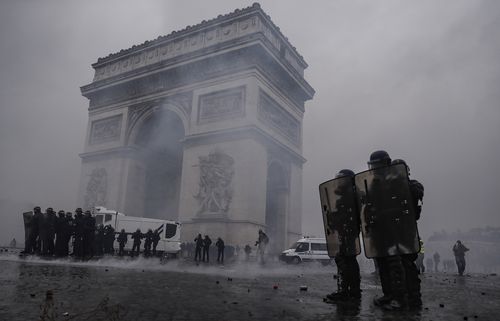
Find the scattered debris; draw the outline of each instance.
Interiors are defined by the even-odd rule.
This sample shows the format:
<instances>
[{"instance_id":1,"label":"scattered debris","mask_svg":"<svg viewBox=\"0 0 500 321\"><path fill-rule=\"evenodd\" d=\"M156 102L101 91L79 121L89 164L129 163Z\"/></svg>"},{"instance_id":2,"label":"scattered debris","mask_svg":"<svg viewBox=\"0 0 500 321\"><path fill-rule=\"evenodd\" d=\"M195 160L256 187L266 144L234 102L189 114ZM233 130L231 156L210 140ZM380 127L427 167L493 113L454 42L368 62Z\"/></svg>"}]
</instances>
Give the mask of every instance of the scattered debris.
<instances>
[{"instance_id":1,"label":"scattered debris","mask_svg":"<svg viewBox=\"0 0 500 321\"><path fill-rule=\"evenodd\" d=\"M233 279L228 277L227 280L229 281L233 281Z\"/></svg>"},{"instance_id":2,"label":"scattered debris","mask_svg":"<svg viewBox=\"0 0 500 321\"><path fill-rule=\"evenodd\" d=\"M217 279L216 284L219 284L219 281Z\"/></svg>"},{"instance_id":3,"label":"scattered debris","mask_svg":"<svg viewBox=\"0 0 500 321\"><path fill-rule=\"evenodd\" d=\"M439 304L439 307L443 308L444 306L444 304Z\"/></svg>"},{"instance_id":4,"label":"scattered debris","mask_svg":"<svg viewBox=\"0 0 500 321\"><path fill-rule=\"evenodd\" d=\"M63 315L64 316L69 316L69 313L68 312L64 312Z\"/></svg>"},{"instance_id":5,"label":"scattered debris","mask_svg":"<svg viewBox=\"0 0 500 321\"><path fill-rule=\"evenodd\" d=\"M305 285L301 285L303 286L300 286L300 291L307 291L308 289L309 288Z\"/></svg>"},{"instance_id":6,"label":"scattered debris","mask_svg":"<svg viewBox=\"0 0 500 321\"><path fill-rule=\"evenodd\" d=\"M235 305L239 303L237 301L233 301L232 304L236 304Z\"/></svg>"},{"instance_id":7,"label":"scattered debris","mask_svg":"<svg viewBox=\"0 0 500 321\"><path fill-rule=\"evenodd\" d=\"M275 290L279 289L278 288L278 285L274 285L273 288Z\"/></svg>"},{"instance_id":8,"label":"scattered debris","mask_svg":"<svg viewBox=\"0 0 500 321\"><path fill-rule=\"evenodd\" d=\"M35 297L37 295L35 293L31 293L30 295L31 297Z\"/></svg>"}]
</instances>

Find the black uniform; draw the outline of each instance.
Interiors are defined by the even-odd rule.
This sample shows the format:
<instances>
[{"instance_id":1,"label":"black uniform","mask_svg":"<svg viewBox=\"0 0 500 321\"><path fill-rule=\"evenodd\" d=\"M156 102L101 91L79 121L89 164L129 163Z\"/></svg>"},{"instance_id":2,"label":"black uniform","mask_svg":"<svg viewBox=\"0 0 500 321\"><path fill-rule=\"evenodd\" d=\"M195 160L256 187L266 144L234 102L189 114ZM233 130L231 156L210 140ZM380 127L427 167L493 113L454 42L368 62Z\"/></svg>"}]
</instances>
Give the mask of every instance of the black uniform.
<instances>
[{"instance_id":1,"label":"black uniform","mask_svg":"<svg viewBox=\"0 0 500 321\"><path fill-rule=\"evenodd\" d=\"M158 231L156 229L155 232L154 231L152 239L153 249L153 256L156 256L156 249L158 244L160 240L160 235Z\"/></svg>"},{"instance_id":2,"label":"black uniform","mask_svg":"<svg viewBox=\"0 0 500 321\"><path fill-rule=\"evenodd\" d=\"M66 238L65 235L66 231L65 230L65 223L66 221L65 212L61 210L61 211L58 212L58 217L56 218L55 227L56 238L55 249L55 255L59 257L64 256L64 243Z\"/></svg>"},{"instance_id":3,"label":"black uniform","mask_svg":"<svg viewBox=\"0 0 500 321\"><path fill-rule=\"evenodd\" d=\"M215 244L218 250L217 262L223 263L224 259L224 251L225 245L223 240L219 237L216 243Z\"/></svg>"},{"instance_id":4,"label":"black uniform","mask_svg":"<svg viewBox=\"0 0 500 321\"><path fill-rule=\"evenodd\" d=\"M456 263L458 270L459 275L462 276L465 270L466 263L465 260L465 252L469 251L469 249L462 244L461 241L457 241L457 243L453 246L453 250L455 257Z\"/></svg>"},{"instance_id":5,"label":"black uniform","mask_svg":"<svg viewBox=\"0 0 500 321\"><path fill-rule=\"evenodd\" d=\"M209 252L210 246L212 243L212 242L208 235L205 235L205 237L203 240L203 262L205 262L205 258L206 258L206 262L209 262Z\"/></svg>"},{"instance_id":6,"label":"black uniform","mask_svg":"<svg viewBox=\"0 0 500 321\"><path fill-rule=\"evenodd\" d=\"M201 259L201 254L204 243L203 239L200 233L198 236L194 239L195 245L195 261L200 261Z\"/></svg>"},{"instance_id":7,"label":"black uniform","mask_svg":"<svg viewBox=\"0 0 500 321\"><path fill-rule=\"evenodd\" d=\"M104 228L104 240L103 238L104 244L104 254L114 254L114 250L115 232L114 228L110 225L106 225Z\"/></svg>"},{"instance_id":8,"label":"black uniform","mask_svg":"<svg viewBox=\"0 0 500 321\"><path fill-rule=\"evenodd\" d=\"M119 244L119 251L118 255L121 256L123 256L124 252L124 247L127 242L127 234L123 228L117 238L117 240Z\"/></svg>"},{"instance_id":9,"label":"black uniform","mask_svg":"<svg viewBox=\"0 0 500 321\"><path fill-rule=\"evenodd\" d=\"M84 217L81 209L77 209L75 212L75 217L73 222L74 236L73 254L75 257L82 258L84 257L84 238L85 230L84 223L85 225L84 218Z\"/></svg>"},{"instance_id":10,"label":"black uniform","mask_svg":"<svg viewBox=\"0 0 500 321\"><path fill-rule=\"evenodd\" d=\"M151 229L150 228L146 234L145 233L144 253L147 257L148 256L151 254L151 248L153 240L153 233Z\"/></svg>"},{"instance_id":11,"label":"black uniform","mask_svg":"<svg viewBox=\"0 0 500 321\"><path fill-rule=\"evenodd\" d=\"M86 211L83 220L83 226L84 232L83 236L84 256L86 256L93 257L94 253L95 228L95 218L93 217L92 216L90 211Z\"/></svg>"},{"instance_id":12,"label":"black uniform","mask_svg":"<svg viewBox=\"0 0 500 321\"><path fill-rule=\"evenodd\" d=\"M141 233L140 229L137 229L136 232L133 233L131 237L133 240L133 245L131 255L139 255L140 251L140 248L141 240L143 237L142 233Z\"/></svg>"}]
</instances>

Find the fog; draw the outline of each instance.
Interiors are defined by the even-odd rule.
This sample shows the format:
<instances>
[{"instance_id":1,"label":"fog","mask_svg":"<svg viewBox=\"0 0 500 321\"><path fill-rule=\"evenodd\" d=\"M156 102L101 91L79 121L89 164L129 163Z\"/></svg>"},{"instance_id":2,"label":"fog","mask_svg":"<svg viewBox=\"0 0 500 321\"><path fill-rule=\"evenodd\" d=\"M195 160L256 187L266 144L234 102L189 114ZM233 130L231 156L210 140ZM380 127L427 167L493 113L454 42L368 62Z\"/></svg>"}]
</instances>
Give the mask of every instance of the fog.
<instances>
[{"instance_id":1,"label":"fog","mask_svg":"<svg viewBox=\"0 0 500 321\"><path fill-rule=\"evenodd\" d=\"M466 230L472 227L500 226L496 200L500 192L497 164L500 164L500 36L500 2L459 0L389 1L345 1L261 1L261 6L309 64L305 77L316 91L315 97L307 103L303 126L303 152L307 161L303 168L303 234L322 236L322 223L317 186L341 169L365 170L370 152L384 148L392 157L406 159L411 169L411 175L425 185L424 205L419 227L424 238L439 230ZM0 244L22 236L20 209L28 210L35 205L71 210L76 207L81 164L80 158L86 133L88 100L80 95L80 86L90 83L93 77L92 63L105 56L183 28L250 5L249 1L141 1L92 1L79 2L45 1L1 1L0 6L0 197L1 206Z\"/></svg>"}]
</instances>

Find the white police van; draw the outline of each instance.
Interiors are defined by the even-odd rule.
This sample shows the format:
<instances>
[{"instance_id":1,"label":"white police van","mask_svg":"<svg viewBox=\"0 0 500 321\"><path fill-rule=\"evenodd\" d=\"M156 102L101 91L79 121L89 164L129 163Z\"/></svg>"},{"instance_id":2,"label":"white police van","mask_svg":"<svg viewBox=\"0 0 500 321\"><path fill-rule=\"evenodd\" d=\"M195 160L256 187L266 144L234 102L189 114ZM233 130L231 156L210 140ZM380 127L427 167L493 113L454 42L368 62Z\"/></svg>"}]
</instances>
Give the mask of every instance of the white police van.
<instances>
[{"instance_id":1,"label":"white police van","mask_svg":"<svg viewBox=\"0 0 500 321\"><path fill-rule=\"evenodd\" d=\"M328 255L327 247L325 238L312 238L306 237L300 239L296 242L288 249L282 252L279 258L282 261L289 263L293 263L298 264L302 262L311 261L318 261L325 265L329 264L333 261Z\"/></svg>"},{"instance_id":2,"label":"white police van","mask_svg":"<svg viewBox=\"0 0 500 321\"><path fill-rule=\"evenodd\" d=\"M110 225L115 229L115 233L119 233L123 228L128 235L129 235L128 240L125 246L125 250L131 250L133 243L130 237L130 235L138 229L144 234L150 229L153 231L158 231L160 236L160 240L157 247L157 251L160 255L172 257L176 257L180 251L180 240L181 224L178 222L140 217L127 216L116 211L107 209L101 206L96 206L93 212L96 221L96 225L102 224L103 226Z\"/></svg>"}]
</instances>

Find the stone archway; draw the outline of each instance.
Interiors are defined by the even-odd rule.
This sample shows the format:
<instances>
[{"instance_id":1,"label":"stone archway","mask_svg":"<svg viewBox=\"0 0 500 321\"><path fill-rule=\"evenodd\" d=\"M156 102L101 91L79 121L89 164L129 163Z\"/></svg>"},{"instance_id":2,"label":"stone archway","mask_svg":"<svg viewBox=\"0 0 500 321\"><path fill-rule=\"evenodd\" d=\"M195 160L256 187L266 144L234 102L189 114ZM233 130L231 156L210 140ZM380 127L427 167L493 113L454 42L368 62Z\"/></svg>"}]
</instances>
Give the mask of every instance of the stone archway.
<instances>
[{"instance_id":1,"label":"stone archway","mask_svg":"<svg viewBox=\"0 0 500 321\"><path fill-rule=\"evenodd\" d=\"M268 167L266 199L266 214L265 216L266 232L270 239L269 250L272 253L279 253L285 249L286 233L286 217L288 209L288 199L289 191L288 176L283 166L276 162L272 162Z\"/></svg>"},{"instance_id":2,"label":"stone archway","mask_svg":"<svg viewBox=\"0 0 500 321\"><path fill-rule=\"evenodd\" d=\"M183 149L181 141L185 135L185 129L181 118L173 111L168 108L158 108L145 116L143 120L139 123L132 141L133 144L136 148L136 156L142 165L144 178L142 181L144 194L143 201L144 217L178 220L178 213L181 179L182 171Z\"/></svg>"}]
</instances>

